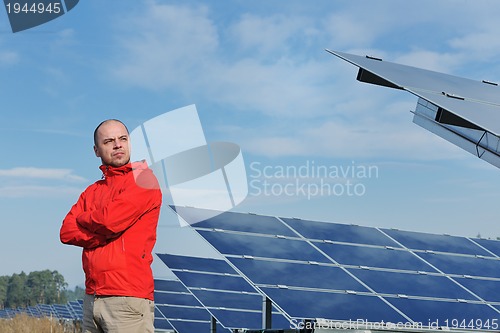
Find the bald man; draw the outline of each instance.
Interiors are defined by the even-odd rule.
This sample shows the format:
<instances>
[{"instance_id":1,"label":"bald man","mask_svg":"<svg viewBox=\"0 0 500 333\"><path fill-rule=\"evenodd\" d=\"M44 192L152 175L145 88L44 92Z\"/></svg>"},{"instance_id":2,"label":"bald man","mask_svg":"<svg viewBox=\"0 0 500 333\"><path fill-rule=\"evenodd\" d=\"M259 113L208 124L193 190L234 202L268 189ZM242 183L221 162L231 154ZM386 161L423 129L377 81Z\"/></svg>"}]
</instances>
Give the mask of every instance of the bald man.
<instances>
[{"instance_id":1,"label":"bald man","mask_svg":"<svg viewBox=\"0 0 500 333\"><path fill-rule=\"evenodd\" d=\"M80 196L63 221L60 231L61 243L83 247L82 259L85 276L86 293L84 303L83 332L88 333L154 333L154 285L151 264L153 260L152 250L156 241L156 232L162 199L162 195L156 178L145 162L130 162L130 141L128 129L120 120L108 119L99 124L94 132L94 151L96 156L101 159L103 178L88 187Z\"/></svg>"}]
</instances>

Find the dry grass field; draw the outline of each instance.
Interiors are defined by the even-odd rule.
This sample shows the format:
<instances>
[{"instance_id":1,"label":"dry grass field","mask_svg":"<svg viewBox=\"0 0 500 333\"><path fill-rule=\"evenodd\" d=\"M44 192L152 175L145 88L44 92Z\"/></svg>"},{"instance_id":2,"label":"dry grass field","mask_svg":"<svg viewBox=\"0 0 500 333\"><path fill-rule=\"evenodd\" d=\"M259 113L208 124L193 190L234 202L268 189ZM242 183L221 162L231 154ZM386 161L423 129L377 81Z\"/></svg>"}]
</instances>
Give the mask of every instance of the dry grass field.
<instances>
[{"instance_id":1,"label":"dry grass field","mask_svg":"<svg viewBox=\"0 0 500 333\"><path fill-rule=\"evenodd\" d=\"M65 326L61 324L56 320L52 320L49 318L36 318L25 315L19 315L12 319L0 319L0 332L3 333L64 333L75 332L75 328L71 327L71 328Z\"/></svg>"}]
</instances>

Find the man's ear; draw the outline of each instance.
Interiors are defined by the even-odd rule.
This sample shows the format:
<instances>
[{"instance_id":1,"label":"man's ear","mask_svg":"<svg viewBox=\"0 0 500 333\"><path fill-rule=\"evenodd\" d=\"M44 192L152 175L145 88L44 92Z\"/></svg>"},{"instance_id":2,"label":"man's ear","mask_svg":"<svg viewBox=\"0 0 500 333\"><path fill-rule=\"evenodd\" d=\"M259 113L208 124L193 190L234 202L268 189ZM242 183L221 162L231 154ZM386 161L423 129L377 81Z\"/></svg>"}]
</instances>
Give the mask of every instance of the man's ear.
<instances>
[{"instance_id":1,"label":"man's ear","mask_svg":"<svg viewBox=\"0 0 500 333\"><path fill-rule=\"evenodd\" d=\"M95 144L93 147L96 157L101 157Z\"/></svg>"}]
</instances>

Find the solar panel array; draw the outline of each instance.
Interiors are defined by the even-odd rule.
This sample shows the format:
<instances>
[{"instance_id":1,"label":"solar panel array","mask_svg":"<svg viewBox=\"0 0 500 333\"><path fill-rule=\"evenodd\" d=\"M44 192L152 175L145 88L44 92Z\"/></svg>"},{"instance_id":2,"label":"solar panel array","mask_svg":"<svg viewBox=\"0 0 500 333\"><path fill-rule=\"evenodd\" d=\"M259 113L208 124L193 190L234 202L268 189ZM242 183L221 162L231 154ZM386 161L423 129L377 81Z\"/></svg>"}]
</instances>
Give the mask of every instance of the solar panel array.
<instances>
[{"instance_id":1,"label":"solar panel array","mask_svg":"<svg viewBox=\"0 0 500 333\"><path fill-rule=\"evenodd\" d=\"M172 280L163 280L155 279L155 304L156 308L155 315L155 330L174 330L179 333L183 333L210 332L211 324L211 315L196 298L180 281ZM216 328L218 332L223 332L224 330L219 324Z\"/></svg>"},{"instance_id":2,"label":"solar panel array","mask_svg":"<svg viewBox=\"0 0 500 333\"><path fill-rule=\"evenodd\" d=\"M34 317L50 317L59 319L64 320L81 320L83 316L83 303L82 299L77 301L72 301L65 304L37 304L37 305L24 308L20 307L13 309L6 308L0 310L0 319L9 319L13 318L18 315L23 314Z\"/></svg>"},{"instance_id":3,"label":"solar panel array","mask_svg":"<svg viewBox=\"0 0 500 333\"><path fill-rule=\"evenodd\" d=\"M258 329L263 327L263 296L224 260L205 258L199 258L166 254L158 254L159 258L170 268L179 279L187 292L183 297L189 299L190 303L185 305L191 306L191 312L193 307L197 310L196 315L198 320L208 320L212 317L223 326L223 331L245 328L250 329ZM277 328L289 325L287 319L275 309L272 313L272 321ZM161 302L178 302L170 295L165 295L165 301L163 301L158 292L155 296L157 306L162 312ZM184 332L175 327L179 333L196 331L192 328L187 328ZM209 330L199 330L199 332L209 332ZM188 314L185 308L183 314Z\"/></svg>"},{"instance_id":4,"label":"solar panel array","mask_svg":"<svg viewBox=\"0 0 500 333\"><path fill-rule=\"evenodd\" d=\"M193 225L197 232L222 254L226 261L164 255L159 256L206 308L212 307L211 314L218 315L222 326L226 320L221 311L215 311L219 306L236 307L243 312L246 303L251 305L257 319L257 302L263 295L272 300L275 310L282 320L272 327L291 328L304 319L321 319L329 324L348 323L362 329L382 325L403 325L414 328L436 328L490 330L498 330L500 318L500 241L404 231L230 212L226 212ZM187 222L200 220L198 216L209 216L203 210L183 207L181 215ZM233 328L255 328L242 321L224 327ZM237 303L231 303L231 297L222 297L235 292L240 293Z\"/></svg>"}]
</instances>

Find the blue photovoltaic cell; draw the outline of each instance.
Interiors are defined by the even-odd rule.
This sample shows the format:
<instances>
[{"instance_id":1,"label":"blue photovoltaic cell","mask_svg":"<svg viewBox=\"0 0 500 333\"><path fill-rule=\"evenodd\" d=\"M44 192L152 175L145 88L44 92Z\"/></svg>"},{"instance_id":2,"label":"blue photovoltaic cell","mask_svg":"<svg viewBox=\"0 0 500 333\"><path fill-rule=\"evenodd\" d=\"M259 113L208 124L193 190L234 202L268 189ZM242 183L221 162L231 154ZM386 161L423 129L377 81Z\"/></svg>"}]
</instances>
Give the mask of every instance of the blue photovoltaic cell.
<instances>
[{"instance_id":1,"label":"blue photovoltaic cell","mask_svg":"<svg viewBox=\"0 0 500 333\"><path fill-rule=\"evenodd\" d=\"M165 291L172 292L188 292L188 291L185 287L180 281L170 280L165 280L155 279L154 282L154 289L158 291L162 291L167 292Z\"/></svg>"},{"instance_id":2,"label":"blue photovoltaic cell","mask_svg":"<svg viewBox=\"0 0 500 333\"><path fill-rule=\"evenodd\" d=\"M396 322L406 322L405 318L376 296L370 296L322 292L318 292L278 288L272 288L262 287L263 292L274 302L280 306L286 313L292 317L299 318L321 318L333 320L355 321L359 319L366 320L373 322L387 321Z\"/></svg>"},{"instance_id":3,"label":"blue photovoltaic cell","mask_svg":"<svg viewBox=\"0 0 500 333\"><path fill-rule=\"evenodd\" d=\"M41 317L42 315L38 308L35 305L34 307L30 307L27 309L29 314L32 316L37 317ZM83 312L82 310L78 311L72 310L71 309L72 319L83 319Z\"/></svg>"},{"instance_id":4,"label":"blue photovoltaic cell","mask_svg":"<svg viewBox=\"0 0 500 333\"><path fill-rule=\"evenodd\" d=\"M157 308L162 313L165 318L170 319L175 319L192 320L190 321L198 320L202 320L209 321L211 317L209 312L205 308L201 307L197 308L191 307L183 307L162 305L158 305Z\"/></svg>"},{"instance_id":5,"label":"blue photovoltaic cell","mask_svg":"<svg viewBox=\"0 0 500 333\"><path fill-rule=\"evenodd\" d=\"M196 271L209 272L222 273L237 274L224 260L207 258L202 258L181 256L166 254L159 254L158 252L157 256L171 269L186 269Z\"/></svg>"},{"instance_id":6,"label":"blue photovoltaic cell","mask_svg":"<svg viewBox=\"0 0 500 333\"><path fill-rule=\"evenodd\" d=\"M434 269L408 251L404 250L398 250L382 248L374 248L362 246L355 246L339 244L321 243L315 243L318 247L337 262L344 265L364 266L373 267L404 270L415 271L422 271L435 272Z\"/></svg>"},{"instance_id":7,"label":"blue photovoltaic cell","mask_svg":"<svg viewBox=\"0 0 500 333\"><path fill-rule=\"evenodd\" d=\"M243 235L220 232L215 232L199 230L197 231L221 253L228 255L248 255L258 257L269 257L281 259L286 259L307 261L330 262L330 261L305 241L271 237L265 237L250 235Z\"/></svg>"},{"instance_id":8,"label":"blue photovoltaic cell","mask_svg":"<svg viewBox=\"0 0 500 333\"><path fill-rule=\"evenodd\" d=\"M372 245L385 246L400 247L397 243L392 240L375 228L323 222L318 222L306 220L285 218L281 218L283 221L297 231L306 238L311 239L323 240Z\"/></svg>"},{"instance_id":9,"label":"blue photovoltaic cell","mask_svg":"<svg viewBox=\"0 0 500 333\"><path fill-rule=\"evenodd\" d=\"M179 333L206 333L211 331L211 326L210 322L190 322L171 320L171 324L174 326L175 330ZM219 324L217 324L216 332L223 332L227 333L231 331L226 329Z\"/></svg>"},{"instance_id":10,"label":"blue photovoltaic cell","mask_svg":"<svg viewBox=\"0 0 500 333\"><path fill-rule=\"evenodd\" d=\"M481 279L461 278L454 278L455 282L456 281L486 301L493 302L500 302L500 280L485 280Z\"/></svg>"},{"instance_id":11,"label":"blue photovoltaic cell","mask_svg":"<svg viewBox=\"0 0 500 333\"><path fill-rule=\"evenodd\" d=\"M208 274L188 272L182 272L176 271L175 274L187 287L192 288L202 288L223 290L230 291L256 292L254 288L245 280L239 276L229 276Z\"/></svg>"},{"instance_id":12,"label":"blue photovoltaic cell","mask_svg":"<svg viewBox=\"0 0 500 333\"><path fill-rule=\"evenodd\" d=\"M163 280L155 279L155 329L174 329L179 333L192 333L197 331L202 323L204 327L210 328L210 321L211 315L193 295L184 286L180 281L168 280Z\"/></svg>"},{"instance_id":13,"label":"blue photovoltaic cell","mask_svg":"<svg viewBox=\"0 0 500 333\"><path fill-rule=\"evenodd\" d=\"M43 304L38 304L38 307L41 313L42 313L46 316L55 316L55 312L52 306L51 305Z\"/></svg>"},{"instance_id":14,"label":"blue photovoltaic cell","mask_svg":"<svg viewBox=\"0 0 500 333\"><path fill-rule=\"evenodd\" d=\"M193 221L200 221L200 217L207 216L209 215L202 209L183 207L182 210L181 217L194 227L199 228L213 228L227 230L275 235L292 236L296 236L294 233L275 217L258 215L228 212L224 212L208 219L193 224Z\"/></svg>"},{"instance_id":15,"label":"blue photovoltaic cell","mask_svg":"<svg viewBox=\"0 0 500 333\"><path fill-rule=\"evenodd\" d=\"M448 277L442 276L427 275L408 273L398 273L383 271L379 271L359 269L349 269L349 271L371 288L377 293L399 295L416 296L442 298L455 299L460 299L479 300L461 287L452 281Z\"/></svg>"},{"instance_id":16,"label":"blue photovoltaic cell","mask_svg":"<svg viewBox=\"0 0 500 333\"><path fill-rule=\"evenodd\" d=\"M225 327L240 328L261 328L262 324L262 318L263 296L257 293L255 289L223 260L196 258L186 256L166 255L159 255L159 256L190 291L217 320ZM276 313L272 315L276 323L288 322L282 314ZM211 263L214 265L208 268L211 272L206 273L199 271L201 269L196 264L201 262L205 266ZM214 273L218 270L213 268L215 267L224 272L229 272L233 275ZM177 307L174 309L169 308L172 311L182 311L182 309ZM169 315L173 316L175 312L170 312ZM173 264L176 268L169 266ZM183 270L178 270L180 266Z\"/></svg>"},{"instance_id":17,"label":"blue photovoltaic cell","mask_svg":"<svg viewBox=\"0 0 500 333\"><path fill-rule=\"evenodd\" d=\"M254 329L262 329L262 312L254 312L232 311L228 309L212 309L211 311L215 317L220 318L224 318L224 323L223 323L225 327L235 329L239 328ZM277 329L285 329L290 327L290 322L286 318L279 314L273 314L272 317L271 324L272 328Z\"/></svg>"},{"instance_id":18,"label":"blue photovoltaic cell","mask_svg":"<svg viewBox=\"0 0 500 333\"><path fill-rule=\"evenodd\" d=\"M216 318L224 318L223 324L227 328L238 329L236 328L258 329L262 329L262 312L249 312L233 311L226 309L213 309L211 311Z\"/></svg>"},{"instance_id":19,"label":"blue photovoltaic cell","mask_svg":"<svg viewBox=\"0 0 500 333\"><path fill-rule=\"evenodd\" d=\"M200 300L200 301L205 307L209 308L214 307L214 308L219 307L235 309L248 310L261 310L262 308L263 296L256 294L241 293L223 292L203 290L198 290L194 289L190 291ZM224 322L221 318L221 322L224 326Z\"/></svg>"},{"instance_id":20,"label":"blue photovoltaic cell","mask_svg":"<svg viewBox=\"0 0 500 333\"><path fill-rule=\"evenodd\" d=\"M496 321L500 321L500 314L488 306L483 304L475 304L459 302L427 301L414 299L392 298L385 298L392 304L409 316L415 322L421 323L425 326L429 326L429 323L434 323L438 322L440 326L447 326L452 328L452 321L462 322L460 321L480 320L484 322L488 320L496 319Z\"/></svg>"},{"instance_id":21,"label":"blue photovoltaic cell","mask_svg":"<svg viewBox=\"0 0 500 333\"><path fill-rule=\"evenodd\" d=\"M486 259L473 257L439 254L419 253L417 254L443 272L449 274L467 275L483 277L487 277L500 278L500 260L492 259Z\"/></svg>"},{"instance_id":22,"label":"blue photovoltaic cell","mask_svg":"<svg viewBox=\"0 0 500 333\"><path fill-rule=\"evenodd\" d=\"M155 329L158 330L173 330L173 328L168 321L168 320L161 318L155 318L154 323Z\"/></svg>"},{"instance_id":23,"label":"blue photovoltaic cell","mask_svg":"<svg viewBox=\"0 0 500 333\"><path fill-rule=\"evenodd\" d=\"M488 250L493 253L497 256L500 256L500 241L498 240L477 239L476 239L472 239L476 242Z\"/></svg>"},{"instance_id":24,"label":"blue photovoltaic cell","mask_svg":"<svg viewBox=\"0 0 500 333\"><path fill-rule=\"evenodd\" d=\"M189 294L180 294L164 292L156 292L155 290L154 296L155 304L167 304L174 305L195 306L199 306L200 304L193 295Z\"/></svg>"},{"instance_id":25,"label":"blue photovoltaic cell","mask_svg":"<svg viewBox=\"0 0 500 333\"><path fill-rule=\"evenodd\" d=\"M368 292L368 290L355 280L339 267L326 266L310 264L293 263L270 261L236 258L229 258L230 261L246 276L255 284L280 285L337 290L347 290Z\"/></svg>"},{"instance_id":26,"label":"blue photovoltaic cell","mask_svg":"<svg viewBox=\"0 0 500 333\"><path fill-rule=\"evenodd\" d=\"M414 250L428 250L452 253L476 255L491 255L464 237L460 237L443 235L437 235L415 232L403 231L387 229L383 229L383 231L408 248Z\"/></svg>"},{"instance_id":27,"label":"blue photovoltaic cell","mask_svg":"<svg viewBox=\"0 0 500 333\"><path fill-rule=\"evenodd\" d=\"M54 312L55 310L56 317L66 319L73 319L73 316L70 311L67 305L68 304L53 304Z\"/></svg>"}]
</instances>

